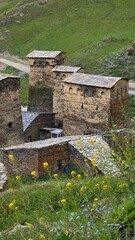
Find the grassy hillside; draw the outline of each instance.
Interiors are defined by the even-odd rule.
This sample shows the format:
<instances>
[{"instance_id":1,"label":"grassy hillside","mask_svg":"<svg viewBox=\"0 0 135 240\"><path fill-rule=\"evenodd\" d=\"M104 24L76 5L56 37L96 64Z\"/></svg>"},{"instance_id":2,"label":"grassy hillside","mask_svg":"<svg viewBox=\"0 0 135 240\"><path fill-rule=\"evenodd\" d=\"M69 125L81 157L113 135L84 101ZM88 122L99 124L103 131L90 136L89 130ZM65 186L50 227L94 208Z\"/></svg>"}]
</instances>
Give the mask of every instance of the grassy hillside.
<instances>
[{"instance_id":1,"label":"grassy hillside","mask_svg":"<svg viewBox=\"0 0 135 240\"><path fill-rule=\"evenodd\" d=\"M103 72L108 72L101 63L105 59L113 54L117 53L130 46L135 38L134 16L135 2L134 0L127 1L125 0L82 0L48 0L48 4L42 5L38 3L41 1L15 0L14 1L6 0L4 2L0 0L1 38L0 51L8 50L11 54L16 54L24 58L32 49L55 50L62 50L67 52L67 61L66 63L85 67L87 71L94 73ZM109 72L116 75L120 72L115 70L114 72L112 68Z\"/></svg>"}]
</instances>

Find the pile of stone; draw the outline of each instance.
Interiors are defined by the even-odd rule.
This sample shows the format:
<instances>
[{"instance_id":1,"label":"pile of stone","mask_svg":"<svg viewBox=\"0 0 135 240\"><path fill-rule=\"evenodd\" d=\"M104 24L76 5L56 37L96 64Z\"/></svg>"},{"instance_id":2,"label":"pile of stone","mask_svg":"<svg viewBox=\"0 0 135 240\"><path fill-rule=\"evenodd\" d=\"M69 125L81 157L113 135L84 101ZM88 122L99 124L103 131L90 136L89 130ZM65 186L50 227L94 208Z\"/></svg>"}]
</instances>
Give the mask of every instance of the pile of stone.
<instances>
[{"instance_id":1,"label":"pile of stone","mask_svg":"<svg viewBox=\"0 0 135 240\"><path fill-rule=\"evenodd\" d=\"M2 191L6 182L7 182L7 172L5 167L3 163L0 162L0 191Z\"/></svg>"}]
</instances>

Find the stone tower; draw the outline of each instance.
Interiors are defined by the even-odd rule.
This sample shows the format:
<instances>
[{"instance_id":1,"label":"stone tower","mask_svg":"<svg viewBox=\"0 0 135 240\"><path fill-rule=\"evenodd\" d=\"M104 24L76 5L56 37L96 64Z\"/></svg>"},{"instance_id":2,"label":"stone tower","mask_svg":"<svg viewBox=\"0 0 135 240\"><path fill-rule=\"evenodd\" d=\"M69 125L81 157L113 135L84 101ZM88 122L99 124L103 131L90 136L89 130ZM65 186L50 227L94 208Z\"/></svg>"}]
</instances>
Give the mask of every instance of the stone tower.
<instances>
[{"instance_id":1,"label":"stone tower","mask_svg":"<svg viewBox=\"0 0 135 240\"><path fill-rule=\"evenodd\" d=\"M20 88L20 79L16 76L11 75L7 74L0 74L0 147L5 147L18 144L23 143L23 132L22 121L21 108L19 96Z\"/></svg>"},{"instance_id":2,"label":"stone tower","mask_svg":"<svg viewBox=\"0 0 135 240\"><path fill-rule=\"evenodd\" d=\"M126 114L129 108L128 89L128 81L120 78L101 76L80 73L76 73L71 75L63 81L64 83L64 114L63 127L65 135L77 135L90 134L95 132L104 131L110 128L112 124L117 124L117 128L122 128L127 127L127 121L125 121Z\"/></svg>"},{"instance_id":3,"label":"stone tower","mask_svg":"<svg viewBox=\"0 0 135 240\"><path fill-rule=\"evenodd\" d=\"M30 65L29 86L28 108L29 111L53 111L53 90L55 83L52 70L55 66L56 65L60 65L64 63L65 57L65 53L60 51L41 51L35 50L33 51L27 55L29 65Z\"/></svg>"},{"instance_id":4,"label":"stone tower","mask_svg":"<svg viewBox=\"0 0 135 240\"><path fill-rule=\"evenodd\" d=\"M67 77L74 73L82 71L81 70L81 68L79 67L64 66L60 65L56 65L52 70L54 72L55 82L53 97L53 112L57 113L56 114L55 117L55 121L57 125L61 127L63 124L64 105L64 82L61 80L63 80Z\"/></svg>"}]
</instances>

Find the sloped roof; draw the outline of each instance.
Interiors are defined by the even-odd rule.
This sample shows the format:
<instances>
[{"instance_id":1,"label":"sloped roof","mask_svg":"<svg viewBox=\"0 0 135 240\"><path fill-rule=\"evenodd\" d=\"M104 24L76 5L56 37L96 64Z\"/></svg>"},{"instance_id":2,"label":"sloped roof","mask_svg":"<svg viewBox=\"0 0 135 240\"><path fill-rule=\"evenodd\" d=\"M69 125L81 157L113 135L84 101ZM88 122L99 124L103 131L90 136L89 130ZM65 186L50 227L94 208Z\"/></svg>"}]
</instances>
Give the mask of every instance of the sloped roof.
<instances>
[{"instance_id":1,"label":"sloped roof","mask_svg":"<svg viewBox=\"0 0 135 240\"><path fill-rule=\"evenodd\" d=\"M120 79L121 81L121 78L115 77L106 76L94 75L82 73L73 73L73 74L69 76L65 79L64 78L63 82L68 83L76 84L81 85L93 86L97 87L106 88L112 88Z\"/></svg>"},{"instance_id":2,"label":"sloped roof","mask_svg":"<svg viewBox=\"0 0 135 240\"><path fill-rule=\"evenodd\" d=\"M29 53L26 57L29 58L54 58L58 56L61 52L62 51L47 51L33 50L33 51Z\"/></svg>"},{"instance_id":3,"label":"sloped roof","mask_svg":"<svg viewBox=\"0 0 135 240\"><path fill-rule=\"evenodd\" d=\"M15 79L13 78L20 79L20 77L10 74L0 73L0 80L9 79L7 78L12 78Z\"/></svg>"},{"instance_id":4,"label":"sloped roof","mask_svg":"<svg viewBox=\"0 0 135 240\"><path fill-rule=\"evenodd\" d=\"M38 112L32 112L26 111L22 111L22 117L23 127L23 131L25 131L29 126L36 118L40 113Z\"/></svg>"},{"instance_id":5,"label":"sloped roof","mask_svg":"<svg viewBox=\"0 0 135 240\"><path fill-rule=\"evenodd\" d=\"M52 71L57 72L69 72L73 73L77 72L82 68L80 67L67 66L57 65L52 69Z\"/></svg>"}]
</instances>

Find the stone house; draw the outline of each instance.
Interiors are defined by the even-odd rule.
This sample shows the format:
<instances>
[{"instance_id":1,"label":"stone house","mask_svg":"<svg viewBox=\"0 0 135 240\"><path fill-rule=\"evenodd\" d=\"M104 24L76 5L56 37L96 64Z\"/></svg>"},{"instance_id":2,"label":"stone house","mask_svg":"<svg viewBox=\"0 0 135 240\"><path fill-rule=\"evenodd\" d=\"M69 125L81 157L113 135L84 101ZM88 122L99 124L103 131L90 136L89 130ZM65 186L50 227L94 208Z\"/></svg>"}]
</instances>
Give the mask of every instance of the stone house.
<instances>
[{"instance_id":1,"label":"stone house","mask_svg":"<svg viewBox=\"0 0 135 240\"><path fill-rule=\"evenodd\" d=\"M29 86L28 108L29 111L34 111L38 112L41 111L41 112L45 111L52 112L53 110L53 90L55 83L54 75L52 71L52 70L56 65L60 65L64 63L65 57L65 53L60 51L41 51L35 50L33 51L27 55L29 65L30 65Z\"/></svg>"},{"instance_id":2,"label":"stone house","mask_svg":"<svg viewBox=\"0 0 135 240\"><path fill-rule=\"evenodd\" d=\"M64 135L70 135L79 134L77 135L89 134L100 131L104 131L111 128L112 124L117 124L117 128L122 128L127 127L127 121L125 121L126 114L129 107L128 90L129 86L127 80L119 78L113 77L102 76L94 75L79 73L74 73L66 78L63 82L64 82L64 114L63 123Z\"/></svg>"},{"instance_id":3,"label":"stone house","mask_svg":"<svg viewBox=\"0 0 135 240\"><path fill-rule=\"evenodd\" d=\"M22 122L21 107L19 98L20 88L20 78L16 76L13 75L0 73L0 147L4 147L17 144L20 144L24 142L24 138L23 131Z\"/></svg>"},{"instance_id":4,"label":"stone house","mask_svg":"<svg viewBox=\"0 0 135 240\"><path fill-rule=\"evenodd\" d=\"M29 142L36 141L42 139L46 139L50 137L50 132L44 130L49 129L51 129L55 127L55 114L50 112L38 112L22 111L23 128L24 134L24 140L25 142Z\"/></svg>"},{"instance_id":5,"label":"stone house","mask_svg":"<svg viewBox=\"0 0 135 240\"><path fill-rule=\"evenodd\" d=\"M56 113L55 118L56 125L60 126L60 128L63 124L64 105L64 82L62 81L70 75L74 73L82 71L81 70L81 68L79 67L64 66L60 65L56 65L52 70L54 74L55 83L53 95L53 112L55 112Z\"/></svg>"},{"instance_id":6,"label":"stone house","mask_svg":"<svg viewBox=\"0 0 135 240\"><path fill-rule=\"evenodd\" d=\"M11 146L7 148L1 149L0 153L0 157L5 165L7 169L10 174L25 175L31 175L31 171L36 171L37 175L43 174L49 171L53 173L59 173L57 172L67 171L76 168L81 168L85 170L85 172L92 176L96 175L95 174L95 168L92 167L91 159L96 155L96 164L97 168L96 172L98 171L103 174L111 175L112 176L120 172L117 167L111 159L112 157L110 153L110 149L108 144L103 140L101 136L97 135L92 135L90 136L68 136L52 139L48 139L41 141L31 142L22 144L15 146ZM44 170L43 163L46 162L49 164L49 168L45 169ZM8 155L10 154L14 155L12 161L8 161ZM85 157L88 161L84 161Z\"/></svg>"}]
</instances>

